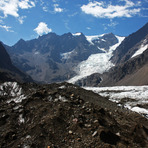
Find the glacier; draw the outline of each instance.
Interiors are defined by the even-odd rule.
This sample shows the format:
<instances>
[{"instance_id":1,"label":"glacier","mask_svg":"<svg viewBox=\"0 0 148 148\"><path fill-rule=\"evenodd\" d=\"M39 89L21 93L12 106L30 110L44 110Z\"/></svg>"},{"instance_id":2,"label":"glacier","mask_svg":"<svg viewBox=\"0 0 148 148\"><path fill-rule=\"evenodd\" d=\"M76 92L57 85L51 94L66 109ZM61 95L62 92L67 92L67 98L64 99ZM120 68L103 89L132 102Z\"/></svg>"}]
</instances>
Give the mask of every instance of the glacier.
<instances>
[{"instance_id":1,"label":"glacier","mask_svg":"<svg viewBox=\"0 0 148 148\"><path fill-rule=\"evenodd\" d=\"M87 60L83 61L80 63L78 65L75 69L76 75L77 76L75 76L69 80L68 81L69 83L73 83L73 84L77 81L90 75L94 73L99 73L101 74L107 71L112 67L115 65L110 61L111 56L112 58L113 52L121 43L124 39L125 37L116 36L117 40L118 38L118 43L110 47L110 49L104 53L93 54L89 56ZM99 36L87 36L87 38L89 41L91 43L93 39L97 38ZM99 35L102 36L104 35Z\"/></svg>"},{"instance_id":2,"label":"glacier","mask_svg":"<svg viewBox=\"0 0 148 148\"><path fill-rule=\"evenodd\" d=\"M148 103L148 86L116 86L112 87L84 87L84 89L93 91L94 92L104 97L110 98L109 99L110 101L115 102L119 105L117 106L121 106L130 110L138 113L144 115L147 119L148 117L148 108L146 107Z\"/></svg>"}]
</instances>

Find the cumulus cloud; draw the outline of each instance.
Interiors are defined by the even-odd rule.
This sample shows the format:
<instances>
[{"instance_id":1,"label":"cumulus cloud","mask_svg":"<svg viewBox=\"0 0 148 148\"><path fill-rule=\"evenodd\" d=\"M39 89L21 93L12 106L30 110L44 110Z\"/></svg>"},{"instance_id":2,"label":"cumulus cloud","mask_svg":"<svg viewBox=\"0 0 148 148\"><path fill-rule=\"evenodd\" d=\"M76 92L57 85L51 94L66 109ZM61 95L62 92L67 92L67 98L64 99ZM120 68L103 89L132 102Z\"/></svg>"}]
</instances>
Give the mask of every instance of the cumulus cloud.
<instances>
[{"instance_id":1,"label":"cumulus cloud","mask_svg":"<svg viewBox=\"0 0 148 148\"><path fill-rule=\"evenodd\" d=\"M14 17L19 17L19 12L18 14L19 9L28 9L34 7L35 7L35 2L34 2L30 0L0 0L0 10L4 15L4 17L8 17L6 16L10 15Z\"/></svg>"},{"instance_id":2,"label":"cumulus cloud","mask_svg":"<svg viewBox=\"0 0 148 148\"><path fill-rule=\"evenodd\" d=\"M136 4L129 0L120 0L126 3L123 4L125 5L112 5L111 3L107 4L105 2L101 1L100 2L94 1L95 2L90 2L86 5L81 6L81 9L84 13L92 15L95 17L100 18L110 18L110 19L118 17L131 17L139 13L141 10L140 8L136 8L141 5L141 2L140 1L136 2Z\"/></svg>"},{"instance_id":3,"label":"cumulus cloud","mask_svg":"<svg viewBox=\"0 0 148 148\"><path fill-rule=\"evenodd\" d=\"M58 13L63 12L63 9L59 7L59 4L54 4L54 12L60 12Z\"/></svg>"},{"instance_id":4,"label":"cumulus cloud","mask_svg":"<svg viewBox=\"0 0 148 148\"><path fill-rule=\"evenodd\" d=\"M34 29L35 32L39 35L43 35L45 33L46 34L53 31L52 30L51 28L48 28L47 24L43 22L40 22L37 27L37 28Z\"/></svg>"},{"instance_id":5,"label":"cumulus cloud","mask_svg":"<svg viewBox=\"0 0 148 148\"><path fill-rule=\"evenodd\" d=\"M30 8L35 7L35 3L33 1L27 0L23 0L18 3L20 8L23 9L29 9Z\"/></svg>"},{"instance_id":6,"label":"cumulus cloud","mask_svg":"<svg viewBox=\"0 0 148 148\"><path fill-rule=\"evenodd\" d=\"M12 31L10 26L2 25L0 25L0 28L2 28L6 30L8 32L14 32L13 29Z\"/></svg>"}]
</instances>

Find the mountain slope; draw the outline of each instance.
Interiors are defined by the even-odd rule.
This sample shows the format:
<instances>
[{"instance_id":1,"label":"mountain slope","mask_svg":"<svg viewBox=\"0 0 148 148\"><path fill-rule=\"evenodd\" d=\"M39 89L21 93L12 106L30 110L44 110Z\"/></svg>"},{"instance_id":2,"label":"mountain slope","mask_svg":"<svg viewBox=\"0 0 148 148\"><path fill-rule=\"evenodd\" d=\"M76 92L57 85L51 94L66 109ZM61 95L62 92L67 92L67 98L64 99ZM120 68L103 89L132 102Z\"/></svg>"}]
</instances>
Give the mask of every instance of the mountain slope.
<instances>
[{"instance_id":1,"label":"mountain slope","mask_svg":"<svg viewBox=\"0 0 148 148\"><path fill-rule=\"evenodd\" d=\"M2 43L0 41L0 82L11 81L26 82L34 81L31 79L32 78L28 76L19 70L14 66L13 65L9 56L4 47Z\"/></svg>"},{"instance_id":2,"label":"mountain slope","mask_svg":"<svg viewBox=\"0 0 148 148\"><path fill-rule=\"evenodd\" d=\"M148 24L146 24L146 25L136 32L128 37L126 38L134 42L135 38L136 40L137 35L141 37L140 38L139 42L136 41L137 43L130 47L129 51L121 58L119 64L118 64L109 71L109 73L105 74L103 77L104 80L101 85L147 85L148 83L148 78L147 74L148 70ZM128 45L128 43L126 39L121 43L120 47L122 46L123 50L126 50L126 48ZM119 48L119 46L115 52L117 53L120 52L121 48ZM116 55L113 56L112 60L115 59ZM123 46L123 42L126 43L126 46ZM117 59L119 58L117 55Z\"/></svg>"},{"instance_id":3,"label":"mountain slope","mask_svg":"<svg viewBox=\"0 0 148 148\"><path fill-rule=\"evenodd\" d=\"M101 85L105 86L110 85L148 85L148 78L147 74L148 70L148 47L142 54L135 58L129 60L123 64L116 66L109 71L109 73L105 74L103 80L104 78L104 80Z\"/></svg>"},{"instance_id":4,"label":"mountain slope","mask_svg":"<svg viewBox=\"0 0 148 148\"><path fill-rule=\"evenodd\" d=\"M123 63L130 59L134 53L137 49L136 46L141 42L142 42L143 39L143 42L148 34L148 23L146 24L140 29L134 33L125 38L125 39L119 47L114 51L113 56L111 59L111 61L115 64ZM131 48L135 47L135 49L133 49Z\"/></svg>"},{"instance_id":5,"label":"mountain slope","mask_svg":"<svg viewBox=\"0 0 148 148\"><path fill-rule=\"evenodd\" d=\"M84 34L80 33L75 34L67 33L60 36L55 34L56 33L49 33L49 34L41 36L37 39L32 40L28 41L21 40L17 42L14 46L10 47L6 46L7 49L15 66L19 68L23 71L30 75L34 80L39 81L44 83L48 83L64 81L68 80L78 74L75 70L75 69L79 63L83 61L88 59L92 54L104 53L109 52L110 47L115 45L119 42L117 37L111 33L102 35L99 36L99 35L94 38L90 36L84 36Z\"/></svg>"}]
</instances>

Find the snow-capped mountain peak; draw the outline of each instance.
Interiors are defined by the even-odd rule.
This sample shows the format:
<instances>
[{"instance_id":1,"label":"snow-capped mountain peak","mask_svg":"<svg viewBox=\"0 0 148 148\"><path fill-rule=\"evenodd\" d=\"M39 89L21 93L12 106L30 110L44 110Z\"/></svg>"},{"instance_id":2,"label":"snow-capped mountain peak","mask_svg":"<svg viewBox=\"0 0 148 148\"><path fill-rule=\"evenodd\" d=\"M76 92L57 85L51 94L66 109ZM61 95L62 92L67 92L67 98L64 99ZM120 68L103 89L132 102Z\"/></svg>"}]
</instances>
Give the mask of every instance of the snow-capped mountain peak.
<instances>
[{"instance_id":1,"label":"snow-capped mountain peak","mask_svg":"<svg viewBox=\"0 0 148 148\"><path fill-rule=\"evenodd\" d=\"M87 40L89 43L93 44L93 42L92 41L99 38L100 37L101 37L105 34L100 34L102 35L98 35L86 36L88 35L85 36Z\"/></svg>"}]
</instances>

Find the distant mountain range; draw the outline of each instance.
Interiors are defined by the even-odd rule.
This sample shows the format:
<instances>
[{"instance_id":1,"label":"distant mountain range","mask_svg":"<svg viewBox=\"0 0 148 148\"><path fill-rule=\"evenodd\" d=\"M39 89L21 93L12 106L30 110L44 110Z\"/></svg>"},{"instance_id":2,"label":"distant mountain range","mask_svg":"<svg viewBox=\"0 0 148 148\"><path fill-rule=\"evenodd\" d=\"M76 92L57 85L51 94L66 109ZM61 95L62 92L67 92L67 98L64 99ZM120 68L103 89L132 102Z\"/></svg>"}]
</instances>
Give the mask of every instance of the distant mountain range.
<instances>
[{"instance_id":1,"label":"distant mountain range","mask_svg":"<svg viewBox=\"0 0 148 148\"><path fill-rule=\"evenodd\" d=\"M4 45L8 52L11 58L12 62L17 68L31 76L33 80L37 81L41 83L47 83L67 81L82 86L101 86L124 85L144 85L148 84L148 74L147 76L148 68L148 30L148 23L140 29L127 37L121 37L117 36L112 33L105 34L93 36L86 36L82 33L75 33L77 34L67 33L60 36L54 33L50 33L39 37L39 38L28 41L21 39L12 47Z\"/></svg>"},{"instance_id":2,"label":"distant mountain range","mask_svg":"<svg viewBox=\"0 0 148 148\"><path fill-rule=\"evenodd\" d=\"M33 81L30 76L27 75L22 72L12 64L11 60L7 52L1 42L0 43L0 82L11 81L26 82L33 82Z\"/></svg>"}]
</instances>

